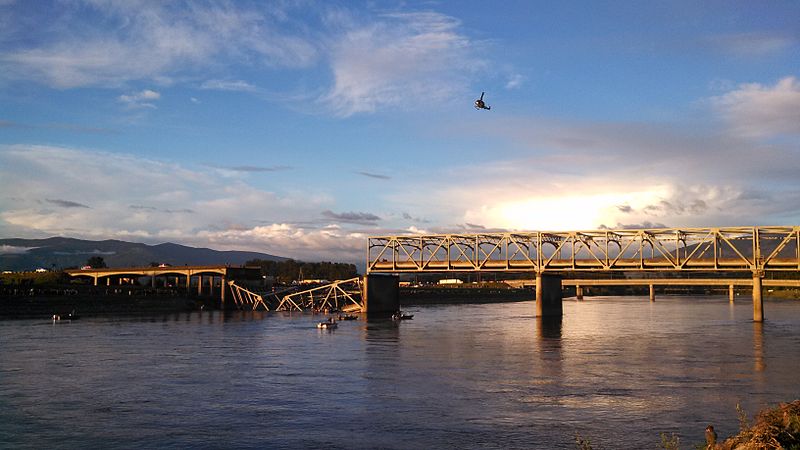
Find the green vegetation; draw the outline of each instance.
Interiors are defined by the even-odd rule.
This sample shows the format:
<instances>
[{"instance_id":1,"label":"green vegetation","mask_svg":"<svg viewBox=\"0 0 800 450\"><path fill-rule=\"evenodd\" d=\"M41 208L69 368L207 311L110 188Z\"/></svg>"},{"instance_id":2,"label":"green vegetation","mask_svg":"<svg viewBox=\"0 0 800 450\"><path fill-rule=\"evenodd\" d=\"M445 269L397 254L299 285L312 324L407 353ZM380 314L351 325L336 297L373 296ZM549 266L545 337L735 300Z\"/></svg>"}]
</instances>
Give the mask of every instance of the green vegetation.
<instances>
[{"instance_id":1,"label":"green vegetation","mask_svg":"<svg viewBox=\"0 0 800 450\"><path fill-rule=\"evenodd\" d=\"M17 272L0 274L0 285L38 286L45 286L69 283L69 278L64 272L58 271L48 271L44 272Z\"/></svg>"},{"instance_id":2,"label":"green vegetation","mask_svg":"<svg viewBox=\"0 0 800 450\"><path fill-rule=\"evenodd\" d=\"M87 261L86 265L90 266L95 269L102 268L106 268L107 266L105 262L103 257L97 256L91 256Z\"/></svg>"},{"instance_id":3,"label":"green vegetation","mask_svg":"<svg viewBox=\"0 0 800 450\"><path fill-rule=\"evenodd\" d=\"M352 278L358 276L358 272L355 265L346 263L322 262L308 263L291 259L283 261L277 261L257 259L246 261L245 266L260 266L262 275L273 277L278 281L284 283L290 283L296 280L320 279L329 280L340 280Z\"/></svg>"}]
</instances>

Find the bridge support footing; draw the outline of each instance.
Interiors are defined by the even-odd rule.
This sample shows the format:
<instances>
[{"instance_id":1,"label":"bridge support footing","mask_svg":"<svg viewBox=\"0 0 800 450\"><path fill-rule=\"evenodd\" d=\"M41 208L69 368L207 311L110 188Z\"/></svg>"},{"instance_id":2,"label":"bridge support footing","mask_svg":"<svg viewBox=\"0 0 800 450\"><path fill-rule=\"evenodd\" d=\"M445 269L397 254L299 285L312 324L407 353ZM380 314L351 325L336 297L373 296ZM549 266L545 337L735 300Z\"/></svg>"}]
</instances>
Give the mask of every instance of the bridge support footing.
<instances>
[{"instance_id":1,"label":"bridge support footing","mask_svg":"<svg viewBox=\"0 0 800 450\"><path fill-rule=\"evenodd\" d=\"M578 285L576 287L576 299L579 300L583 300L584 298L584 290L582 286Z\"/></svg>"},{"instance_id":2,"label":"bridge support footing","mask_svg":"<svg viewBox=\"0 0 800 450\"><path fill-rule=\"evenodd\" d=\"M753 273L753 289L752 293L753 301L753 322L764 322L764 316L762 294L762 281L761 274Z\"/></svg>"},{"instance_id":3,"label":"bridge support footing","mask_svg":"<svg viewBox=\"0 0 800 450\"><path fill-rule=\"evenodd\" d=\"M363 298L363 312L369 317L388 317L400 309L399 298L399 276L394 275L376 274L370 274L364 277Z\"/></svg>"},{"instance_id":4,"label":"bridge support footing","mask_svg":"<svg viewBox=\"0 0 800 450\"><path fill-rule=\"evenodd\" d=\"M555 316L563 316L561 277L556 275L536 273L536 317Z\"/></svg>"}]
</instances>

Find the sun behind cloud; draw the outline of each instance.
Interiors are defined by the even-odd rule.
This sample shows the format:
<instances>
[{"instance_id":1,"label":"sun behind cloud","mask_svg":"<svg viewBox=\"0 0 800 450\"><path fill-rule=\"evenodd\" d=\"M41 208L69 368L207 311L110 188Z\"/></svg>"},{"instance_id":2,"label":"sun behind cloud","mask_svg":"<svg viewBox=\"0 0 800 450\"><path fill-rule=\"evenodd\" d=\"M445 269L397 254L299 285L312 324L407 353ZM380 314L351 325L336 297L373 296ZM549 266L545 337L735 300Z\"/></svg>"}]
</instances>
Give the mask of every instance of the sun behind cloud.
<instances>
[{"instance_id":1,"label":"sun behind cloud","mask_svg":"<svg viewBox=\"0 0 800 450\"><path fill-rule=\"evenodd\" d=\"M640 192L628 192L584 193L564 196L556 195L541 197L517 199L484 206L477 210L466 211L466 222L482 223L489 227L513 230L544 231L593 230L605 225L613 226L618 223L625 223L637 218L633 212L649 204L658 203L659 199L667 197L667 189L663 187L653 187L652 189Z\"/></svg>"}]
</instances>

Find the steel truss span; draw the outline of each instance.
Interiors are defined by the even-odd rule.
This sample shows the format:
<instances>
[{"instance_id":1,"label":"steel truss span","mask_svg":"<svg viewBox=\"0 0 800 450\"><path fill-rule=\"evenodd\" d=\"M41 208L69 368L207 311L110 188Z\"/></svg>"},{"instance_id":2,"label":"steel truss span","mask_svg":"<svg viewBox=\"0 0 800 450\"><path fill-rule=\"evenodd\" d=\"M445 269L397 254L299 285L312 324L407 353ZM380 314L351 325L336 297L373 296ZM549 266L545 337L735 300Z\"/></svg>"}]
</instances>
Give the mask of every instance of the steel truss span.
<instances>
[{"instance_id":1,"label":"steel truss span","mask_svg":"<svg viewBox=\"0 0 800 450\"><path fill-rule=\"evenodd\" d=\"M441 234L398 236L376 236L368 238L367 273L499 271L569 272L576 271L800 271L800 226L765 226L761 227L688 228L642 229L548 232L543 231L467 234Z\"/></svg>"}]
</instances>

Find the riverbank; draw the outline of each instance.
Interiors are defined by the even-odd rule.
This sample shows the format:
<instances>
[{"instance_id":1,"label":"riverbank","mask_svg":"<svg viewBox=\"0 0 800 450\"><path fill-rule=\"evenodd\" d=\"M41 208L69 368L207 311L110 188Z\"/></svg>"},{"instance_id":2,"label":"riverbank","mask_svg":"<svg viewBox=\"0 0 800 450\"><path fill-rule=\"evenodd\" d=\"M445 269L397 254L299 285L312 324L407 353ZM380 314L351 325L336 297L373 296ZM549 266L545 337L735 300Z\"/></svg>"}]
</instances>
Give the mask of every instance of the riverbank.
<instances>
[{"instance_id":1,"label":"riverbank","mask_svg":"<svg viewBox=\"0 0 800 450\"><path fill-rule=\"evenodd\" d=\"M469 288L423 287L416 287L410 288L400 287L400 305L447 304L472 303L496 303L526 301L535 300L535 291L531 288L507 288L491 287Z\"/></svg>"},{"instance_id":2,"label":"riverbank","mask_svg":"<svg viewBox=\"0 0 800 450\"><path fill-rule=\"evenodd\" d=\"M211 309L217 305L215 299L191 297L179 289L104 289L67 287L69 288L45 288L7 289L0 296L0 319L48 318L55 314L64 315L74 311L80 316L126 315L131 314L166 313L190 311L202 307Z\"/></svg>"}]
</instances>

